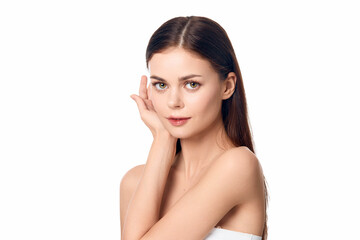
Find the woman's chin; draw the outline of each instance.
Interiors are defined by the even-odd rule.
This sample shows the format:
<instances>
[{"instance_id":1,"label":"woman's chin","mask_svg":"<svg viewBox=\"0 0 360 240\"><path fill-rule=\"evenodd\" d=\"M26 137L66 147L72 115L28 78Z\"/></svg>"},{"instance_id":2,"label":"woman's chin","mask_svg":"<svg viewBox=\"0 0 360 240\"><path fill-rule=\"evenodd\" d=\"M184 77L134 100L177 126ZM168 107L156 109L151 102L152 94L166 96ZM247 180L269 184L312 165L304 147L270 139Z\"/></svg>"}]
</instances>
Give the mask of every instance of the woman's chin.
<instances>
[{"instance_id":1,"label":"woman's chin","mask_svg":"<svg viewBox=\"0 0 360 240\"><path fill-rule=\"evenodd\" d=\"M168 129L169 132L173 137L181 139L189 138L192 135L187 132L180 130L178 130Z\"/></svg>"},{"instance_id":2,"label":"woman's chin","mask_svg":"<svg viewBox=\"0 0 360 240\"><path fill-rule=\"evenodd\" d=\"M176 133L178 134L172 133L171 134L172 136L179 139L184 139L188 138L188 135L182 134L180 134Z\"/></svg>"},{"instance_id":3,"label":"woman's chin","mask_svg":"<svg viewBox=\"0 0 360 240\"><path fill-rule=\"evenodd\" d=\"M188 139L192 138L196 136L200 136L198 135L202 133L198 131L189 131L189 129L186 130L182 129L168 129L169 133L174 137L180 139Z\"/></svg>"}]
</instances>

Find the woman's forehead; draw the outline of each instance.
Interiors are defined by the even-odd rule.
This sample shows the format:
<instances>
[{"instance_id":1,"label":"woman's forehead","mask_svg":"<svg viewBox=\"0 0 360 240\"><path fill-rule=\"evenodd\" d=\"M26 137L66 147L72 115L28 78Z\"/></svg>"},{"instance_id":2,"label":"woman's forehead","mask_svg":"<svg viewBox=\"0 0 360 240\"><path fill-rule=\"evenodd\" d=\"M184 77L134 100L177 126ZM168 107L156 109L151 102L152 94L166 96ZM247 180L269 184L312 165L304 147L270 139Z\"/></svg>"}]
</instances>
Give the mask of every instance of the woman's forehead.
<instances>
[{"instance_id":1,"label":"woman's forehead","mask_svg":"<svg viewBox=\"0 0 360 240\"><path fill-rule=\"evenodd\" d=\"M149 62L149 70L151 74L160 75L162 74L171 76L176 75L180 77L191 74L201 75L205 75L212 74L216 73L212 67L209 61L199 56L199 55L189 51L182 48L171 48L158 53L155 53Z\"/></svg>"}]
</instances>

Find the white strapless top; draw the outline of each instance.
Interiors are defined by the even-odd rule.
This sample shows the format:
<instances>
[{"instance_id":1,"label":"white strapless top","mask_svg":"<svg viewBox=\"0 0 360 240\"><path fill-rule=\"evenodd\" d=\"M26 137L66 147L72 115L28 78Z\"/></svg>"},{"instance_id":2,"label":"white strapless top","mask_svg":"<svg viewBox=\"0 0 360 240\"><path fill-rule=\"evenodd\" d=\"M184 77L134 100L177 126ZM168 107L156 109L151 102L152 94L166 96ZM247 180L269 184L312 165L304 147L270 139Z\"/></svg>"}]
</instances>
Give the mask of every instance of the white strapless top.
<instances>
[{"instance_id":1,"label":"white strapless top","mask_svg":"<svg viewBox=\"0 0 360 240\"><path fill-rule=\"evenodd\" d=\"M213 228L209 234L208 234L204 240L262 240L262 237L260 236L255 235L247 233L240 232L224 229L220 228L216 227L218 228Z\"/></svg>"}]
</instances>

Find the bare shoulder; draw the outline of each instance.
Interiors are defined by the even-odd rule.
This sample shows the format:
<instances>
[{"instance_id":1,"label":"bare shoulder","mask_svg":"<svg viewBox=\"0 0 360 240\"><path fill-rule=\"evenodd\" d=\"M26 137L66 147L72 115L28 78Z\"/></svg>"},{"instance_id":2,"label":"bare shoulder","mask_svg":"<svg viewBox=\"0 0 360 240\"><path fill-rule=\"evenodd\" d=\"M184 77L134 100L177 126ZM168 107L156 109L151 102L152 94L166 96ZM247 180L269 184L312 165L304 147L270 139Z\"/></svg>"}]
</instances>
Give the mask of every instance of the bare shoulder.
<instances>
[{"instance_id":1,"label":"bare shoulder","mask_svg":"<svg viewBox=\"0 0 360 240\"><path fill-rule=\"evenodd\" d=\"M145 164L141 164L143 165L138 165L134 167L127 171L125 175L122 177L120 185L120 213L121 229L123 229L123 226L127 210L132 197L141 178L143 170L144 170Z\"/></svg>"},{"instance_id":2,"label":"bare shoulder","mask_svg":"<svg viewBox=\"0 0 360 240\"><path fill-rule=\"evenodd\" d=\"M229 177L231 177L234 184L234 191L237 191L238 201L240 203L257 196L263 191L263 174L261 165L256 155L249 149L246 147L242 146L240 147L232 148L223 153L213 164L211 171L217 172L217 174L222 175L226 173Z\"/></svg>"},{"instance_id":3,"label":"bare shoulder","mask_svg":"<svg viewBox=\"0 0 360 240\"><path fill-rule=\"evenodd\" d=\"M246 147L242 146L243 147L238 147L230 149L225 152L215 161L214 162L214 168L225 170L223 168L227 169L228 170L232 170L233 172L245 174L248 173L250 174L255 172L261 170L261 167L256 155L250 150Z\"/></svg>"},{"instance_id":4,"label":"bare shoulder","mask_svg":"<svg viewBox=\"0 0 360 240\"><path fill-rule=\"evenodd\" d=\"M134 167L127 171L123 177L122 176L120 187L124 189L133 190L136 186L140 180L141 177L145 166L145 164L141 164Z\"/></svg>"},{"instance_id":5,"label":"bare shoulder","mask_svg":"<svg viewBox=\"0 0 360 240\"><path fill-rule=\"evenodd\" d=\"M260 164L256 155L248 148L244 146L233 148L225 152L224 156L227 160L229 164L234 164L234 167L236 167L240 168L244 170L255 170L260 167Z\"/></svg>"}]
</instances>

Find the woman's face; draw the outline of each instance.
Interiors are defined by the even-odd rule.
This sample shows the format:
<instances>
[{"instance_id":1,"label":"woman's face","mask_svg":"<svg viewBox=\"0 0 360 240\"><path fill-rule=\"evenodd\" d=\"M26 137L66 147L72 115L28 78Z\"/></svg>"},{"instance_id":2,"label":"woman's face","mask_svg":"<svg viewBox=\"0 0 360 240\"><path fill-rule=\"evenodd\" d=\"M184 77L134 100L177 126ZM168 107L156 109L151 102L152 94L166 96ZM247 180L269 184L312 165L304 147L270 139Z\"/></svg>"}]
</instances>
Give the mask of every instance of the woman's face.
<instances>
[{"instance_id":1,"label":"woman's face","mask_svg":"<svg viewBox=\"0 0 360 240\"><path fill-rule=\"evenodd\" d=\"M149 94L153 104L154 108L163 124L172 136L179 138L188 138L199 134L213 127L221 121L222 87L222 82L217 74L208 61L189 51L179 48L169 48L162 52L154 54L149 62L150 78ZM189 118L185 123L181 121L171 120L172 117L177 118Z\"/></svg>"}]
</instances>

